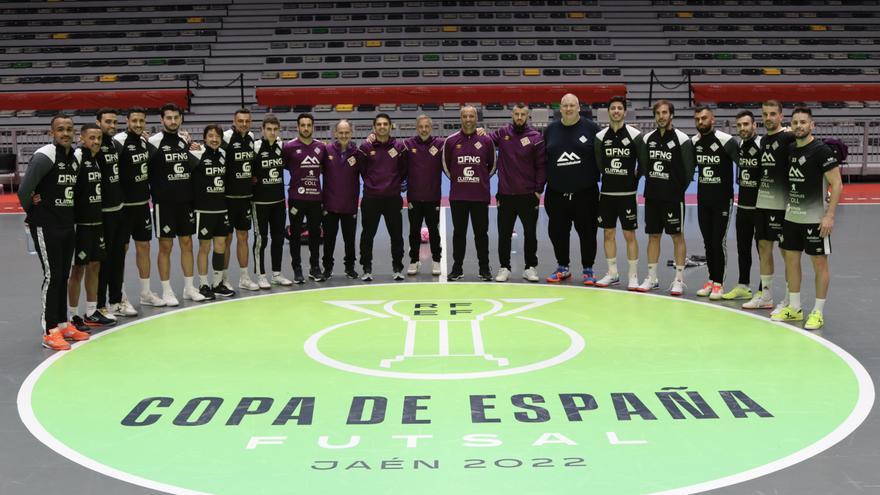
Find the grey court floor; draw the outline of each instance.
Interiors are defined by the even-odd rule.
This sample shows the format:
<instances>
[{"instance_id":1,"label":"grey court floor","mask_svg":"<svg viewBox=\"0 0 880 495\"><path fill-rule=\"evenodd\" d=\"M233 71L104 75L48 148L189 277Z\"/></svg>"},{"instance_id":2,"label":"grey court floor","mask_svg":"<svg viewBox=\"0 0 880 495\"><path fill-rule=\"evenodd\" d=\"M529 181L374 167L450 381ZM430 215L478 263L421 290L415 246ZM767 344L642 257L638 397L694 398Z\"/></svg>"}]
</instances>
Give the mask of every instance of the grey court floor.
<instances>
[{"instance_id":1,"label":"grey court floor","mask_svg":"<svg viewBox=\"0 0 880 495\"><path fill-rule=\"evenodd\" d=\"M0 385L0 495L59 494L103 494L126 495L156 493L91 471L62 457L40 443L26 430L17 413L16 395L25 377L51 353L39 346L39 301L41 274L37 258L27 253L21 215L0 215ZM831 257L832 285L826 309L826 326L820 335L846 350L862 363L876 382L880 375L880 249L880 205L846 205L840 206L833 238L833 253ZM717 495L775 494L822 495L880 493L880 415L875 407L864 423L851 435L833 447L799 464L754 480L710 492ZM381 226L375 245L374 273L378 283L392 282L387 235ZM542 275L554 269L553 252L546 234L546 216L542 213L539 228L539 258ZM688 207L686 230L689 254L702 254L703 250L694 207ZM705 267L697 267L686 270L687 293L690 298L706 279ZM734 283L736 274L736 252L732 226L728 238L728 288ZM518 237L513 240L513 281L523 282L519 277L522 267L522 238ZM661 283L671 281L673 269L664 267L672 252L671 242L664 237L661 259ZM126 274L127 293L136 295L138 290L136 269L130 252ZM813 300L812 271L805 260L804 307L810 309ZM466 280L475 281L476 263L471 235L465 268ZM497 269L494 211L490 211L490 241L493 270ZM179 296L182 283L177 261L173 260L172 282ZM597 275L601 276L606 268L600 240L596 268ZM338 275L322 285L335 286L362 282L348 280ZM623 240L618 239L620 267L626 272ZM431 264L427 245L422 245L421 258ZM141 311L141 316L148 316L164 310L148 308ZM284 270L290 277L289 258L285 246ZM423 274L407 280L431 281L431 275ZM293 290L307 290L318 285L311 282ZM340 269L341 248L337 245L337 273ZM639 234L642 254L646 243L645 235ZM77 411L71 411L71 427L75 427ZM757 281L757 265L752 270L753 287ZM577 253L577 239L573 234L572 253ZM642 259L639 273L644 276L647 267ZM446 222L451 236L451 220L447 209ZM153 288L160 286L154 268ZM777 258L777 273L781 272L781 259ZM233 267L231 279L236 280L237 269ZM575 261L573 271L581 269Z\"/></svg>"}]
</instances>

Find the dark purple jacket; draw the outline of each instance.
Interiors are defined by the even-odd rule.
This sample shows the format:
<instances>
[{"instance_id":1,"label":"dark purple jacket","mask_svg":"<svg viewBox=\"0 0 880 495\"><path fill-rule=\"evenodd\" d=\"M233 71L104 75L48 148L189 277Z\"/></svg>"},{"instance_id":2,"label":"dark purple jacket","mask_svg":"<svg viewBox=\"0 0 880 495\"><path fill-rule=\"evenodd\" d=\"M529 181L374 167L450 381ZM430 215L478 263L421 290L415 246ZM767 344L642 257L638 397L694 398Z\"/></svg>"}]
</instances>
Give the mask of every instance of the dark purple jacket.
<instances>
[{"instance_id":1,"label":"dark purple jacket","mask_svg":"<svg viewBox=\"0 0 880 495\"><path fill-rule=\"evenodd\" d=\"M545 148L543 136L540 132L528 127L522 132L517 133L512 124L508 124L503 127L489 134L498 148L498 194L517 195L537 193L543 192L546 182L546 163Z\"/></svg>"},{"instance_id":2,"label":"dark purple jacket","mask_svg":"<svg viewBox=\"0 0 880 495\"><path fill-rule=\"evenodd\" d=\"M288 199L299 200L322 201L322 194L320 180L320 176L325 163L327 153L324 144L314 140L307 146L296 138L285 143L282 149L282 159L285 167L290 174L288 194Z\"/></svg>"},{"instance_id":3,"label":"dark purple jacket","mask_svg":"<svg viewBox=\"0 0 880 495\"><path fill-rule=\"evenodd\" d=\"M451 183L449 200L454 201L458 200L469 201L490 202L490 186L489 179L495 171L495 148L492 138L487 135L481 136L475 134L465 135L459 131L447 137L443 149L443 163L444 171L449 178Z\"/></svg>"},{"instance_id":4,"label":"dark purple jacket","mask_svg":"<svg viewBox=\"0 0 880 495\"><path fill-rule=\"evenodd\" d=\"M339 214L357 214L360 189L360 169L358 161L358 151L353 142L349 142L346 150L341 150L338 140L326 146L327 156L323 173L323 210Z\"/></svg>"},{"instance_id":5,"label":"dark purple jacket","mask_svg":"<svg viewBox=\"0 0 880 495\"><path fill-rule=\"evenodd\" d=\"M372 143L365 141L359 147L359 160L363 182L363 197L368 198L378 198L400 196L401 182L407 175L407 157L406 148L402 140L391 138L384 144L376 141Z\"/></svg>"},{"instance_id":6,"label":"dark purple jacket","mask_svg":"<svg viewBox=\"0 0 880 495\"><path fill-rule=\"evenodd\" d=\"M443 173L442 162L442 153L444 138L431 136L426 141L422 141L420 137L415 136L404 140L408 156L407 197L409 202L436 202L441 200L441 177Z\"/></svg>"}]
</instances>

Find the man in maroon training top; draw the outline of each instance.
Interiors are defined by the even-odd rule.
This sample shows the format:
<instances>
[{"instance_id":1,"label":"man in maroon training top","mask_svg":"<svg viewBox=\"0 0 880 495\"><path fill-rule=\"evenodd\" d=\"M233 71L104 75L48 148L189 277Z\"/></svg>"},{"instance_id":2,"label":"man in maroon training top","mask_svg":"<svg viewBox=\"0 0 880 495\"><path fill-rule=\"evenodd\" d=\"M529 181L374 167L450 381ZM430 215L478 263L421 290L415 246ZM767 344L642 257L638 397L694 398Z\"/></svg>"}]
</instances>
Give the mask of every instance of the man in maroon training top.
<instances>
[{"instance_id":1,"label":"man in maroon training top","mask_svg":"<svg viewBox=\"0 0 880 495\"><path fill-rule=\"evenodd\" d=\"M407 271L407 275L416 275L420 269L419 253L421 241L421 228L423 220L428 230L432 262L432 275L441 275L440 263L442 254L439 231L442 166L442 151L444 138L432 135L433 126L431 118L426 115L419 115L416 121L417 135L404 141L408 156L407 194L409 225L409 249L410 263Z\"/></svg>"}]
</instances>

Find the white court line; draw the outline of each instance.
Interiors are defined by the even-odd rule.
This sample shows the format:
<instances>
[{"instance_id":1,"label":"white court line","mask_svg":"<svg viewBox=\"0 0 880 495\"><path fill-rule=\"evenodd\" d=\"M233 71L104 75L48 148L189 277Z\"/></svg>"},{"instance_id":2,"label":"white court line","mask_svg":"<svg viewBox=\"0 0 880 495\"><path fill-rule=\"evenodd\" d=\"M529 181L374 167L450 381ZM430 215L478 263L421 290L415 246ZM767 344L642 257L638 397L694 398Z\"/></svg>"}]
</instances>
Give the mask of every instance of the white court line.
<instances>
[{"instance_id":1,"label":"white court line","mask_svg":"<svg viewBox=\"0 0 880 495\"><path fill-rule=\"evenodd\" d=\"M446 240L447 235L446 214L447 207L440 206L440 215L439 230L441 250L441 258L440 262L441 268L441 273L439 276L439 283L448 283L448 277L447 260L448 254Z\"/></svg>"}]
</instances>

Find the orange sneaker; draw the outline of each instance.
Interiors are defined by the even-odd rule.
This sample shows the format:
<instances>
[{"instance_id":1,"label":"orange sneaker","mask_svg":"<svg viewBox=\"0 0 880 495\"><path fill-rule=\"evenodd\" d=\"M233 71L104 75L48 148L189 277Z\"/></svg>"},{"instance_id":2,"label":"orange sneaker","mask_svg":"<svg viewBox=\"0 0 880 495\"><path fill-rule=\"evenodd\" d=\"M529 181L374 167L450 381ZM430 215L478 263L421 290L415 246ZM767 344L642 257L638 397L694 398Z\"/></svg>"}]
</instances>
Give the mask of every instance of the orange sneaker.
<instances>
[{"instance_id":1,"label":"orange sneaker","mask_svg":"<svg viewBox=\"0 0 880 495\"><path fill-rule=\"evenodd\" d=\"M69 343L65 341L61 331L56 328L51 331L48 335L44 335L42 341L42 346L53 350L60 351L69 350L71 347Z\"/></svg>"},{"instance_id":2,"label":"orange sneaker","mask_svg":"<svg viewBox=\"0 0 880 495\"><path fill-rule=\"evenodd\" d=\"M90 336L88 333L78 330L72 323L68 322L66 327L58 329L65 340L76 341L82 341L89 340Z\"/></svg>"}]
</instances>

